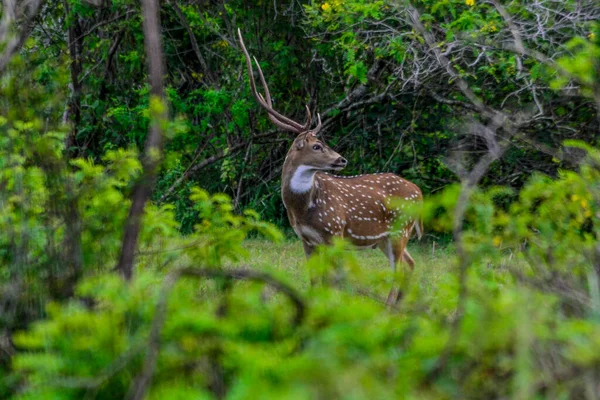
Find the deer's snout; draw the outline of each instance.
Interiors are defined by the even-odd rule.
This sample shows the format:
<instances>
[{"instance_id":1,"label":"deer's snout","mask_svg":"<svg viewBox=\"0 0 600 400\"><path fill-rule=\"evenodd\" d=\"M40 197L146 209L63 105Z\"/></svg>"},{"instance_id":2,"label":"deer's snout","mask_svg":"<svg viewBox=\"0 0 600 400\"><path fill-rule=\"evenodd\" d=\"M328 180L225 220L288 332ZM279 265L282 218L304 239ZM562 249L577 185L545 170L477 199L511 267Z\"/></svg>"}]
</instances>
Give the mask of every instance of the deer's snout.
<instances>
[{"instance_id":1,"label":"deer's snout","mask_svg":"<svg viewBox=\"0 0 600 400\"><path fill-rule=\"evenodd\" d=\"M345 166L347 165L347 160L345 158L341 157L340 157L336 160L336 164L342 165Z\"/></svg>"}]
</instances>

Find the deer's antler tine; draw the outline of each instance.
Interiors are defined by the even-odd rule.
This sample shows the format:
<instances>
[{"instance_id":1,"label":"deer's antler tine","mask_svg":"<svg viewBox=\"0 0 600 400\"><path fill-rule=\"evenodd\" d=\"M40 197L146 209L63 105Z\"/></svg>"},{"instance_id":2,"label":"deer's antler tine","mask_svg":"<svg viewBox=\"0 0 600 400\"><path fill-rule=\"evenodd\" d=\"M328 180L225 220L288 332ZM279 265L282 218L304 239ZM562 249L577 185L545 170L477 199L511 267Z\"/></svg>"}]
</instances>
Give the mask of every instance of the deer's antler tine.
<instances>
[{"instance_id":1,"label":"deer's antler tine","mask_svg":"<svg viewBox=\"0 0 600 400\"><path fill-rule=\"evenodd\" d=\"M268 111L268 116L269 118L275 125L284 130L295 132L298 132L297 128L294 127L285 123L278 119L277 118L276 116L271 113L275 112L272 109L266 108L267 113ZM266 101L265 100L261 93L257 94L261 97L262 101Z\"/></svg>"},{"instance_id":2,"label":"deer's antler tine","mask_svg":"<svg viewBox=\"0 0 600 400\"><path fill-rule=\"evenodd\" d=\"M238 35L242 51L243 51L246 61L248 72L250 82L251 90L254 96L261 106L268 109L268 104L264 100L259 94L257 90L255 81L254 79L252 65L251 61L250 56L247 50L242 37L241 31L238 27Z\"/></svg>"},{"instance_id":3,"label":"deer's antler tine","mask_svg":"<svg viewBox=\"0 0 600 400\"><path fill-rule=\"evenodd\" d=\"M257 89L256 83L254 79L252 63L249 53L245 45L240 29L238 27L238 36L241 48L244 54L247 66L252 94L259 104L268 111L270 119L278 126L282 129L297 133L303 132L306 130L303 125L291 119L286 117L272 108L272 101L269 89L258 61L254 58L255 63L256 63L261 81L265 91L265 98L260 94Z\"/></svg>"},{"instance_id":4,"label":"deer's antler tine","mask_svg":"<svg viewBox=\"0 0 600 400\"><path fill-rule=\"evenodd\" d=\"M274 110L272 106L272 101L266 80L263 73L262 69L256 58L254 56L254 60L256 64L261 82L265 90L265 94L266 102L270 108L269 113L278 119L285 124L294 127L297 132L301 132L305 130L303 125L285 116Z\"/></svg>"},{"instance_id":5,"label":"deer's antler tine","mask_svg":"<svg viewBox=\"0 0 600 400\"><path fill-rule=\"evenodd\" d=\"M318 134L318 133L321 129L322 128L322 124L321 120L320 115L321 114L317 113L317 117L318 121L317 126L311 131L313 134L314 135Z\"/></svg>"},{"instance_id":6,"label":"deer's antler tine","mask_svg":"<svg viewBox=\"0 0 600 400\"><path fill-rule=\"evenodd\" d=\"M264 77L262 70L259 63L257 59L253 55L253 59L257 67L262 86L265 90L265 99L267 104L271 107L272 107L272 100L270 94L270 92L266 83L266 79Z\"/></svg>"},{"instance_id":7,"label":"deer's antler tine","mask_svg":"<svg viewBox=\"0 0 600 400\"><path fill-rule=\"evenodd\" d=\"M312 123L312 118L310 110L308 106L309 105L305 105L306 110L307 114L307 118L305 123L303 127L304 130L309 130L310 126Z\"/></svg>"}]
</instances>

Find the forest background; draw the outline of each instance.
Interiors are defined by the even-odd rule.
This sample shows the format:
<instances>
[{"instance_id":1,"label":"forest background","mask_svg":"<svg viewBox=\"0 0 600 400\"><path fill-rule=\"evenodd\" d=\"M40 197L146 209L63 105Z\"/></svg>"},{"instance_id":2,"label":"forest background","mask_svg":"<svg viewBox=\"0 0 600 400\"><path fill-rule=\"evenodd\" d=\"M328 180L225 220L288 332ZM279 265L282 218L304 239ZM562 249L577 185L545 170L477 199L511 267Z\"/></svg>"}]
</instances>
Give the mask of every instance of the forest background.
<instances>
[{"instance_id":1,"label":"forest background","mask_svg":"<svg viewBox=\"0 0 600 400\"><path fill-rule=\"evenodd\" d=\"M600 10L596 0L241 1L3 0L0 27L0 131L0 398L171 398L280 397L553 398L600 398L600 154L597 150L600 124ZM418 277L363 266L341 241L308 261L271 260L259 254L286 250L290 244L258 244L248 251L247 236L279 241L290 232L279 189L282 162L293 138L275 129L253 99L237 36L238 27L265 72L278 111L302 121L305 104L323 119L322 137L350 162L343 174L394 172L418 184L428 199L422 212L427 233ZM396 280L407 292L399 307L387 311L381 304L382 293ZM426 258L434 243L442 244L441 258ZM320 286L308 285L308 276L320 278Z\"/></svg>"}]
</instances>

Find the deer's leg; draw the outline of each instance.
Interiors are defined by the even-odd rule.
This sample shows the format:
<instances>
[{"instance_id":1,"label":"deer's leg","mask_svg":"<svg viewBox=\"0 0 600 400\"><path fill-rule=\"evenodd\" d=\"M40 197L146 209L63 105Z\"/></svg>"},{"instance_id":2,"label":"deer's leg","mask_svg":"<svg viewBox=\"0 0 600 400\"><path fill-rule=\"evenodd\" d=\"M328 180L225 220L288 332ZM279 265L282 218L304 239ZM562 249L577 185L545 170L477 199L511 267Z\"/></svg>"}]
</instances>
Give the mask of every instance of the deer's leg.
<instances>
[{"instance_id":1,"label":"deer's leg","mask_svg":"<svg viewBox=\"0 0 600 400\"><path fill-rule=\"evenodd\" d=\"M304 252L307 259L311 256L314 250L314 246L313 246L309 244L305 241L302 241L303 245Z\"/></svg>"},{"instance_id":2,"label":"deer's leg","mask_svg":"<svg viewBox=\"0 0 600 400\"><path fill-rule=\"evenodd\" d=\"M403 238L397 238L391 239L392 246L396 268L401 268L403 261L405 261L403 256L404 254L407 241ZM403 292L397 284L394 284L388 296L387 305L392 306L398 304L401 300L403 296Z\"/></svg>"},{"instance_id":3,"label":"deer's leg","mask_svg":"<svg viewBox=\"0 0 600 400\"><path fill-rule=\"evenodd\" d=\"M406 246L409 239L405 237L399 238L389 238L379 246L386 254L393 272L395 273L397 268L402 267L402 263L406 263L412 272L415 262L406 250ZM386 302L388 307L397 304L402 298L403 294L398 285L394 284L391 289Z\"/></svg>"},{"instance_id":4,"label":"deer's leg","mask_svg":"<svg viewBox=\"0 0 600 400\"><path fill-rule=\"evenodd\" d=\"M393 247L392 239L388 238L387 239L379 243L378 247L379 247L381 251L385 254L389 262L391 268L394 273L396 269L396 258L394 254Z\"/></svg>"},{"instance_id":5,"label":"deer's leg","mask_svg":"<svg viewBox=\"0 0 600 400\"><path fill-rule=\"evenodd\" d=\"M308 260L314 251L314 246L311 245L305 241L302 241L305 254L307 260ZM309 281L311 286L315 286L318 282L318 281L314 275L314 274L309 271Z\"/></svg>"},{"instance_id":6,"label":"deer's leg","mask_svg":"<svg viewBox=\"0 0 600 400\"><path fill-rule=\"evenodd\" d=\"M391 238L387 238L387 239L379 243L379 247L386 256L388 260L393 273L395 276L397 264L402 261L402 257L398 257L397 251L395 251L395 241ZM399 288L394 284L391 289L389 293L386 302L386 306L390 307L396 304L398 300L401 296Z\"/></svg>"},{"instance_id":7,"label":"deer's leg","mask_svg":"<svg viewBox=\"0 0 600 400\"><path fill-rule=\"evenodd\" d=\"M405 249L402 255L402 259L404 263L406 263L410 268L412 272L414 270L415 262L406 249Z\"/></svg>"}]
</instances>

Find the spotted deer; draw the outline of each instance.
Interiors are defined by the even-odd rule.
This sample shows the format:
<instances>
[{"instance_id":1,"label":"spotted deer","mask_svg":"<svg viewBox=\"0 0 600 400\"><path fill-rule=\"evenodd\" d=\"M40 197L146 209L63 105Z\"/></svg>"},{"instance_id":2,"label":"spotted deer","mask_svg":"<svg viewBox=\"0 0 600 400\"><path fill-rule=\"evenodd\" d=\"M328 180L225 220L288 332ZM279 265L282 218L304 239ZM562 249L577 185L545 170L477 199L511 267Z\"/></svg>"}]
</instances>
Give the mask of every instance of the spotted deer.
<instances>
[{"instance_id":1,"label":"spotted deer","mask_svg":"<svg viewBox=\"0 0 600 400\"><path fill-rule=\"evenodd\" d=\"M422 202L422 193L418 186L392 173L382 173L353 176L336 176L323 171L340 171L347 165L347 160L328 146L317 136L322 126L320 115L317 114L317 126L311 130L312 120L310 110L306 107L307 118L303 124L282 115L273 108L271 96L259 63L254 57L265 96L257 91L251 59L238 28L240 44L246 60L252 94L258 103L266 110L271 121L279 128L297 135L285 158L282 171L281 192L290 224L303 243L305 255L309 257L317 245L330 243L335 236L345 238L359 248L379 248L384 252L394 273L398 264L404 262L413 270L415 262L406 249L407 243L414 229L420 239L423 232L422 223L402 212L406 204ZM394 287L388 297L388 304L394 304L398 299L401 293ZM389 200L398 198L400 203Z\"/></svg>"}]
</instances>

